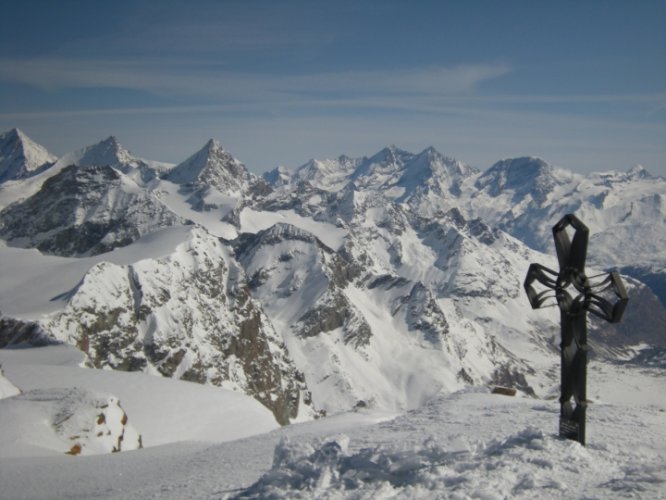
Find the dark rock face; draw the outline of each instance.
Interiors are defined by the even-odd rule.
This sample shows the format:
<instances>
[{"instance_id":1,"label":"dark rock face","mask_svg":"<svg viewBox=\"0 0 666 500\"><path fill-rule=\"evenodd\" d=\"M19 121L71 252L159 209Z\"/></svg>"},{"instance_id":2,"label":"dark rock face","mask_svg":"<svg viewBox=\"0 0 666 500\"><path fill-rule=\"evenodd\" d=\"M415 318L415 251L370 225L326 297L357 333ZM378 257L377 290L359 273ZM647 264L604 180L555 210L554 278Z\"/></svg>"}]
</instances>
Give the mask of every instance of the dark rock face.
<instances>
[{"instance_id":1,"label":"dark rock face","mask_svg":"<svg viewBox=\"0 0 666 500\"><path fill-rule=\"evenodd\" d=\"M358 348L369 343L373 331L363 317L343 294L339 290L332 288L327 291L315 304L313 308L309 309L298 321L294 327L297 334L306 337L315 336L341 328L345 331L344 342L349 343Z\"/></svg>"},{"instance_id":2,"label":"dark rock face","mask_svg":"<svg viewBox=\"0 0 666 500\"><path fill-rule=\"evenodd\" d=\"M0 236L9 241L12 245L30 248L34 247L45 253L63 256L97 255L131 243L143 235L160 228L184 222L146 192L133 190L119 172L108 166L92 166L84 167L70 166L45 181L42 187L36 194L25 200L6 207L0 214Z\"/></svg>"},{"instance_id":3,"label":"dark rock face","mask_svg":"<svg viewBox=\"0 0 666 500\"><path fill-rule=\"evenodd\" d=\"M410 329L422 332L426 340L436 346L442 346L442 337L448 333L449 329L449 325L444 314L438 306L429 290L421 283L417 283L412 288L408 296L402 300L401 307L406 307L406 313L407 323Z\"/></svg>"},{"instance_id":4,"label":"dark rock face","mask_svg":"<svg viewBox=\"0 0 666 500\"><path fill-rule=\"evenodd\" d=\"M45 331L43 329L39 323L30 321L23 321L5 317L0 317L0 348L16 345L26 344L36 347L59 343Z\"/></svg>"}]
</instances>

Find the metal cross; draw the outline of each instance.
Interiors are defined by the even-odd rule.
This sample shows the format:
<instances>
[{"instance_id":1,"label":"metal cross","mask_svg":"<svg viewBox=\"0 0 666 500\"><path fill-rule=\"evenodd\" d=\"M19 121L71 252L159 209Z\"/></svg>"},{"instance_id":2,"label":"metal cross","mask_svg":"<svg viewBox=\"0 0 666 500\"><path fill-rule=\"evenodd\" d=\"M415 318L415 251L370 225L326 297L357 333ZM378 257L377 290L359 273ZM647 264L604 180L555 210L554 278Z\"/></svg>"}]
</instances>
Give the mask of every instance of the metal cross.
<instances>
[{"instance_id":1,"label":"metal cross","mask_svg":"<svg viewBox=\"0 0 666 500\"><path fill-rule=\"evenodd\" d=\"M553 228L554 241L560 269L558 273L539 264L531 264L524 283L524 287L533 310L550 305L557 305L561 313L561 407L559 429L560 436L575 440L585 445L586 379L587 351L587 311L612 323L620 322L628 301L627 293L618 272L606 273L588 278L585 274L585 267L589 230L578 218L571 214L563 217ZM545 286L545 290L538 292L534 289L535 280ZM570 227L575 232L571 240L567 231ZM600 279L593 284L591 279Z\"/></svg>"}]
</instances>

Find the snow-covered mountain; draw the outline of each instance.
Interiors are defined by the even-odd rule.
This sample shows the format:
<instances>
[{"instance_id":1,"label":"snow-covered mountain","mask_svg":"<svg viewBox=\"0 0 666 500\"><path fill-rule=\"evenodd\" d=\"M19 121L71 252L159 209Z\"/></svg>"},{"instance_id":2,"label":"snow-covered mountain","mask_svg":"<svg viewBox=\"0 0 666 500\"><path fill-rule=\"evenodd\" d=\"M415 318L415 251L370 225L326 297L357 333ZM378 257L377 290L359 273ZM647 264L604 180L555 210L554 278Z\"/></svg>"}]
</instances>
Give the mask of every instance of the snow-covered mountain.
<instances>
[{"instance_id":1,"label":"snow-covered mountain","mask_svg":"<svg viewBox=\"0 0 666 500\"><path fill-rule=\"evenodd\" d=\"M468 186L460 200L460 209L468 216L481 218L493 226L505 230L531 247L544 252L553 253L551 226L543 221L556 221L568 213L575 213L590 228L590 242L588 256L589 266L603 269L618 269L649 284L666 306L666 203L666 179L652 176L643 167L635 167L626 172L604 172L583 176L548 164L539 158L518 158L499 162L475 179L473 190Z\"/></svg>"},{"instance_id":2,"label":"snow-covered mountain","mask_svg":"<svg viewBox=\"0 0 666 500\"><path fill-rule=\"evenodd\" d=\"M12 181L0 197L5 205L0 214L0 281L0 340L2 345L51 338L78 346L91 366L150 373L233 389L258 399L282 424L363 407L389 411L416 409L440 392L450 393L471 385L509 385L530 396L550 396L558 382L558 313L554 310L531 312L521 285L530 262L540 262L555 269L550 228L564 213L575 212L591 227L590 268L634 265L655 291L666 266L663 198L666 181L637 168L627 173L578 175L534 158L503 159L484 173L429 148L416 155L392 146L368 157L313 160L292 171L282 168L258 178L214 140L177 166L157 172L148 161L136 159L111 138L61 158L50 168L27 179ZM607 332L604 326L593 324L598 356L617 359L639 344L663 346L664 308L646 284L633 280L627 284L633 296L622 329Z\"/></svg>"},{"instance_id":3,"label":"snow-covered mountain","mask_svg":"<svg viewBox=\"0 0 666 500\"><path fill-rule=\"evenodd\" d=\"M56 157L48 152L44 147L31 140L25 133L15 128L7 132L0 134L0 183L5 181L23 179L37 174L49 167L56 161Z\"/></svg>"},{"instance_id":4,"label":"snow-covered mountain","mask_svg":"<svg viewBox=\"0 0 666 500\"><path fill-rule=\"evenodd\" d=\"M163 178L180 186L180 193L188 196L186 202L196 211L221 211L221 218L237 224L238 212L245 205L246 199L251 198L255 190L261 192L264 182L248 172L245 166L228 152L214 139L210 139L203 148L168 172Z\"/></svg>"},{"instance_id":5,"label":"snow-covered mountain","mask_svg":"<svg viewBox=\"0 0 666 500\"><path fill-rule=\"evenodd\" d=\"M107 166L112 167L131 177L136 182L141 184L148 182L173 166L160 162L144 160L133 156L131 152L124 148L115 136L110 136L98 143L64 155L54 164L54 171L72 165L85 167L90 166Z\"/></svg>"},{"instance_id":6,"label":"snow-covered mountain","mask_svg":"<svg viewBox=\"0 0 666 500\"><path fill-rule=\"evenodd\" d=\"M132 179L113 167L103 165L67 166L43 182L39 191L24 200L15 202L0 212L0 234L10 245L38 249L45 253L64 256L92 255L107 252L117 247L128 245L143 235L184 221L172 212L150 193L140 188Z\"/></svg>"},{"instance_id":7,"label":"snow-covered mountain","mask_svg":"<svg viewBox=\"0 0 666 500\"><path fill-rule=\"evenodd\" d=\"M91 268L77 287L68 293L64 310L50 318L42 327L59 339L79 347L95 367L134 371L139 370L175 378L220 386L241 391L254 397L274 412L277 421L284 424L299 417L308 418L310 398L280 337L275 333L260 304L250 296L243 271L229 254L229 250L202 228L193 228L187 241L177 247L173 253L163 258L144 260L125 266L102 262Z\"/></svg>"},{"instance_id":8,"label":"snow-covered mountain","mask_svg":"<svg viewBox=\"0 0 666 500\"><path fill-rule=\"evenodd\" d=\"M543 220L556 220L566 213L576 213L591 230L591 243L597 251L590 255L593 265L605 267L663 262L666 257L666 210L663 199L666 188L666 179L651 176L644 168L636 167L625 173L609 172L582 176L551 165L538 158L520 158L500 161L477 178L474 185L476 190L468 194L463 205L466 210L509 232L532 247L542 251L550 251L552 235Z\"/></svg>"}]
</instances>

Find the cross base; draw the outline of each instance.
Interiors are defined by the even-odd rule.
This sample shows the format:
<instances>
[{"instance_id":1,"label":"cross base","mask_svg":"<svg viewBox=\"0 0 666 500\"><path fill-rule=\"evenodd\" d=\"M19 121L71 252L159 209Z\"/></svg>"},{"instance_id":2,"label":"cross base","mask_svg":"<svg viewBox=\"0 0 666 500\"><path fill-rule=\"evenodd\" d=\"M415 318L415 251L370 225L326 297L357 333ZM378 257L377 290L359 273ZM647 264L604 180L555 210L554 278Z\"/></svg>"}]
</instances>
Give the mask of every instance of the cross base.
<instances>
[{"instance_id":1,"label":"cross base","mask_svg":"<svg viewBox=\"0 0 666 500\"><path fill-rule=\"evenodd\" d=\"M582 422L561 416L559 424L559 433L560 437L577 441L583 445L585 445L585 427L584 414Z\"/></svg>"}]
</instances>

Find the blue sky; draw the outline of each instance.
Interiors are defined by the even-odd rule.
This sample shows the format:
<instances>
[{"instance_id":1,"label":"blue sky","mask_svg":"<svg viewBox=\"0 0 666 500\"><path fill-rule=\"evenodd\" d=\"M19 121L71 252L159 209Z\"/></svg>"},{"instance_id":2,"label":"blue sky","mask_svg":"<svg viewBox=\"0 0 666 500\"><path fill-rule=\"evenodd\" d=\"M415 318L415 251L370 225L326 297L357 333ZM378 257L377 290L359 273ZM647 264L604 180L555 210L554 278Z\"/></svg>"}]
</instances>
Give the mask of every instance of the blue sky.
<instances>
[{"instance_id":1,"label":"blue sky","mask_svg":"<svg viewBox=\"0 0 666 500\"><path fill-rule=\"evenodd\" d=\"M390 143L415 152L433 144L441 152L483 169L502 158L532 155L575 171L624 170L640 163L657 175L666 175L666 2L662 1L328 1L73 1L11 0L3 4L3 28L0 32L0 131L17 126L57 155L114 135L137 156L178 163L213 137L256 173L280 165L297 166L312 158L370 155Z\"/></svg>"}]
</instances>

